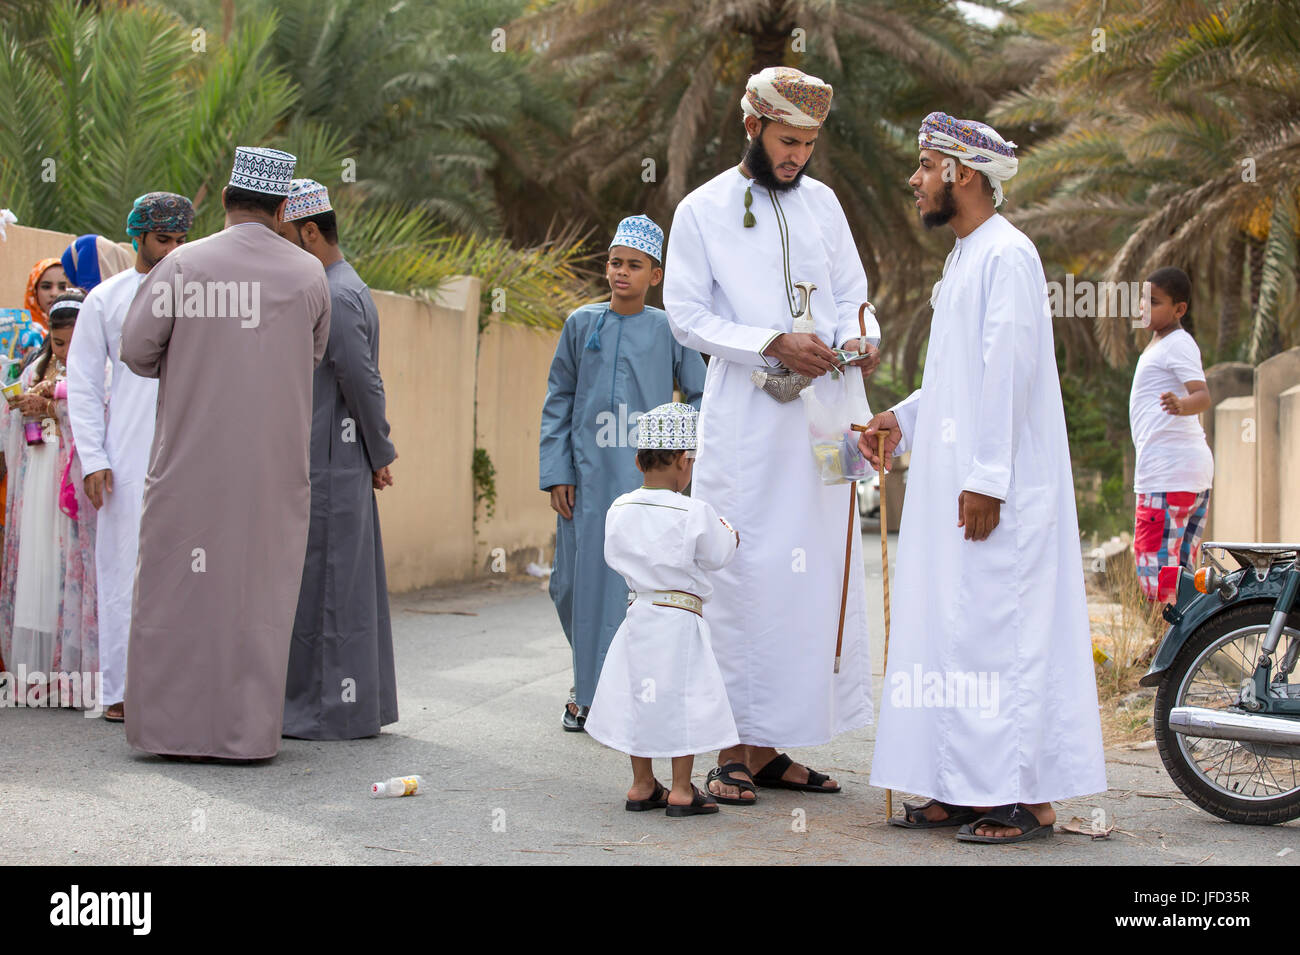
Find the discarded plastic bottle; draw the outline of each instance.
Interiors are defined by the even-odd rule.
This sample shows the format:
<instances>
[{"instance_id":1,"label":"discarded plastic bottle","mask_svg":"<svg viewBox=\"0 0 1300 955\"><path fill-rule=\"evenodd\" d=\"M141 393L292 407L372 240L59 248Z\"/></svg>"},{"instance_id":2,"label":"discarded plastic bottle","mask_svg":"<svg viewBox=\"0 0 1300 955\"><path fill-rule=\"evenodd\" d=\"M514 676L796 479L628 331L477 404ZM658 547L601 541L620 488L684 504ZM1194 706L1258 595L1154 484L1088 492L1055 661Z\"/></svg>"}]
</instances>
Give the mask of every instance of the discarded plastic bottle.
<instances>
[{"instance_id":1,"label":"discarded plastic bottle","mask_svg":"<svg viewBox=\"0 0 1300 955\"><path fill-rule=\"evenodd\" d=\"M392 797L398 797L418 794L423 784L422 778L418 775L403 777L395 777L388 780L374 783L371 789L371 798Z\"/></svg>"}]
</instances>

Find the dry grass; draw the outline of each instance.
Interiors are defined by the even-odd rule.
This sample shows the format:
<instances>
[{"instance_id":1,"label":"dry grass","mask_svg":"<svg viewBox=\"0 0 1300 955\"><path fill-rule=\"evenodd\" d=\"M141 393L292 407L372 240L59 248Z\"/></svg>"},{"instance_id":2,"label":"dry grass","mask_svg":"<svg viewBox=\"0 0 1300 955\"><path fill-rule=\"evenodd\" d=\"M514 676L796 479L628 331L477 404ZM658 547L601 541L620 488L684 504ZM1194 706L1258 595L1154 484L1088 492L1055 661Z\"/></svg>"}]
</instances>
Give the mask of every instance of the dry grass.
<instances>
[{"instance_id":1,"label":"dry grass","mask_svg":"<svg viewBox=\"0 0 1300 955\"><path fill-rule=\"evenodd\" d=\"M1100 582L1089 594L1089 610L1093 647L1109 659L1095 665L1104 739L1107 745L1142 742L1153 738L1149 722L1153 700L1148 697L1123 703L1124 699L1139 690L1138 681L1145 673L1156 645L1167 626L1161 617L1163 604L1149 603L1141 592L1131 555L1121 554L1110 560Z\"/></svg>"}]
</instances>

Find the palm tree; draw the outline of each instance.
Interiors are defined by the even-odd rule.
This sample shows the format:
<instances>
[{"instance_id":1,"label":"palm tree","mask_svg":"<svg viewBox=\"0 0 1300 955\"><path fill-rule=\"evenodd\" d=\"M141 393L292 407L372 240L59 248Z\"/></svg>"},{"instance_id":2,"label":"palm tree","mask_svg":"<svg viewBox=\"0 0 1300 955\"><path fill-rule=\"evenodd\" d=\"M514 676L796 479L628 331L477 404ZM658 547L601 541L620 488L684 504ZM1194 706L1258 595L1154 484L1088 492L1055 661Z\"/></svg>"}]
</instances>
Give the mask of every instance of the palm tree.
<instances>
[{"instance_id":1,"label":"palm tree","mask_svg":"<svg viewBox=\"0 0 1300 955\"><path fill-rule=\"evenodd\" d=\"M1296 180L1300 175L1300 4L1297 0L1210 2L1116 0L1101 7L1075 0L1057 10L1026 19L1025 26L1063 51L1043 78L999 102L992 115L1000 121L1034 127L1050 134L1024 156L1016 196L1030 202L1017 221L1049 240L1057 260L1110 281L1133 281L1158 265L1179 264L1198 278L1198 299L1203 303L1218 300L1220 358L1235 344L1246 248L1251 249L1253 312L1243 351L1254 362L1281 348L1284 332L1296 334L1295 321L1286 312L1295 277ZM1119 366L1131 355L1133 339L1122 322L1098 318L1095 332L1107 361ZM1095 48L1095 30L1104 31L1102 48Z\"/></svg>"},{"instance_id":2,"label":"palm tree","mask_svg":"<svg viewBox=\"0 0 1300 955\"><path fill-rule=\"evenodd\" d=\"M292 105L295 95L285 75L262 64L271 24L251 21L230 46L209 42L205 53L193 51L191 36L164 15L143 8L109 8L99 13L62 0L40 8L41 18L0 21L0 192L21 220L52 229L120 236L133 198L147 191L165 189L199 197L200 228L212 228L219 216L216 202L206 202L228 171L232 142L263 142L280 116Z\"/></svg>"},{"instance_id":3,"label":"palm tree","mask_svg":"<svg viewBox=\"0 0 1300 955\"><path fill-rule=\"evenodd\" d=\"M1003 35L968 20L951 0L665 0L650 6L598 0L553 0L517 21L517 43L569 77L568 95L576 104L570 149L551 169L548 185L575 184L588 200L574 207L603 232L629 211L644 211L664 223L685 193L739 158L745 146L738 105L749 75L770 65L793 64L832 83L837 96L813 162L813 174L836 190L848 217L873 286L872 296L887 328L886 347L903 360L903 387L914 379L928 327L928 290L945 250L920 232L905 183L915 166L915 129L929 110L980 111L1008 88L1012 77L1003 70L976 69L976 57L1001 47Z\"/></svg>"}]
</instances>

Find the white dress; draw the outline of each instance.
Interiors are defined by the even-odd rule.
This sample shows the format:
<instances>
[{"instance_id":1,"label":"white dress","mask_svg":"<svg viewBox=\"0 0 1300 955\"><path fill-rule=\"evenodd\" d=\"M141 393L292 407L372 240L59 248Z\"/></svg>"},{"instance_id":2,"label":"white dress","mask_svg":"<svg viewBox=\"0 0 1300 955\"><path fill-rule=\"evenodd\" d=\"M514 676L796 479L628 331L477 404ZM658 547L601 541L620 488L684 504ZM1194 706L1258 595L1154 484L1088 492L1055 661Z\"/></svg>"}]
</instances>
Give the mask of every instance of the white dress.
<instances>
[{"instance_id":1,"label":"white dress","mask_svg":"<svg viewBox=\"0 0 1300 955\"><path fill-rule=\"evenodd\" d=\"M754 386L749 375L755 368L772 366L760 352L778 334L792 330L782 251L782 230L789 236L790 282L813 282L812 309L819 338L833 347L859 336L858 311L867 296L866 276L845 216L832 189L810 177L780 197L781 217L763 186L751 185L755 227L743 226L745 179L734 167L693 191L677 206L666 255L664 303L677 340L710 356L698 425L699 450L691 492L725 512L745 543L734 561L715 577L715 599L705 610L742 744L783 748L821 745L837 735L870 724L873 716L865 584L857 515L847 485L823 486L812 455L802 401L781 404ZM852 555L840 672L833 672L849 520ZM867 314L867 336L879 338L879 325Z\"/></svg>"},{"instance_id":2,"label":"white dress","mask_svg":"<svg viewBox=\"0 0 1300 955\"><path fill-rule=\"evenodd\" d=\"M713 654L708 624L696 613L676 607L656 606L648 596L653 591L678 590L707 600L713 590L707 573L725 566L737 552L738 537L707 503L668 490L640 488L616 498L607 515L604 554L609 566L624 577L630 590L640 595L630 606L606 656L585 727L590 736L611 748L639 757L674 757L709 752L738 744L738 738L723 678Z\"/></svg>"},{"instance_id":3,"label":"white dress","mask_svg":"<svg viewBox=\"0 0 1300 955\"><path fill-rule=\"evenodd\" d=\"M894 409L904 439L896 453L912 449L893 589L892 638L870 783L966 806L1042 803L1100 792L1107 788L1068 443L1042 265L1031 241L998 214L957 242L936 300L921 389ZM985 541L967 541L958 525L958 496L964 489L1001 499L1000 522Z\"/></svg>"},{"instance_id":4,"label":"white dress","mask_svg":"<svg viewBox=\"0 0 1300 955\"><path fill-rule=\"evenodd\" d=\"M127 652L145 477L153 438L159 381L134 375L121 361L119 352L122 327L127 309L146 274L130 269L108 278L89 293L80 312L68 359L68 410L77 451L84 476L106 468L112 469L113 491L104 493L103 506L97 511L96 562L100 665L103 676L103 698L106 705L121 702L124 697ZM111 368L111 395L106 379L106 362Z\"/></svg>"}]
</instances>

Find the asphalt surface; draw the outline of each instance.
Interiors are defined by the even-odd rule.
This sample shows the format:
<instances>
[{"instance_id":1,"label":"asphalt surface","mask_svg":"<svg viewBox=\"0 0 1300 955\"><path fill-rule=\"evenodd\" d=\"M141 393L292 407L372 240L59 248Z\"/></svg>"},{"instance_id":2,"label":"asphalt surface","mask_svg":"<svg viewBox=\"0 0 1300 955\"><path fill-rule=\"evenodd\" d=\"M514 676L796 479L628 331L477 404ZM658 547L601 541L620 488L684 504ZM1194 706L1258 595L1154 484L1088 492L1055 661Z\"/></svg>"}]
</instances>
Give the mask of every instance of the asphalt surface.
<instances>
[{"instance_id":1,"label":"asphalt surface","mask_svg":"<svg viewBox=\"0 0 1300 955\"><path fill-rule=\"evenodd\" d=\"M0 709L0 864L676 864L886 864L1141 865L1291 864L1299 858L1300 822L1268 828L1233 826L1200 811L1177 792L1153 750L1109 749L1107 793L1058 804L1058 834L1016 847L957 844L950 830L908 832L884 824L884 792L868 786L873 729L857 731L795 756L840 780L844 792L833 796L765 790L753 807L723 807L719 815L674 820L657 813L627 813L622 804L630 778L626 758L558 725L570 682L568 649L541 580L487 581L392 598L401 720L375 739L331 743L285 740L278 758L253 766L177 764L131 750L117 726L67 710ZM879 700L881 639L879 548L870 529L864 538ZM426 791L412 798L371 799L371 782L412 772L423 775ZM1116 827L1105 840L1059 832L1072 816ZM713 761L707 754L697 761L698 784Z\"/></svg>"}]
</instances>

